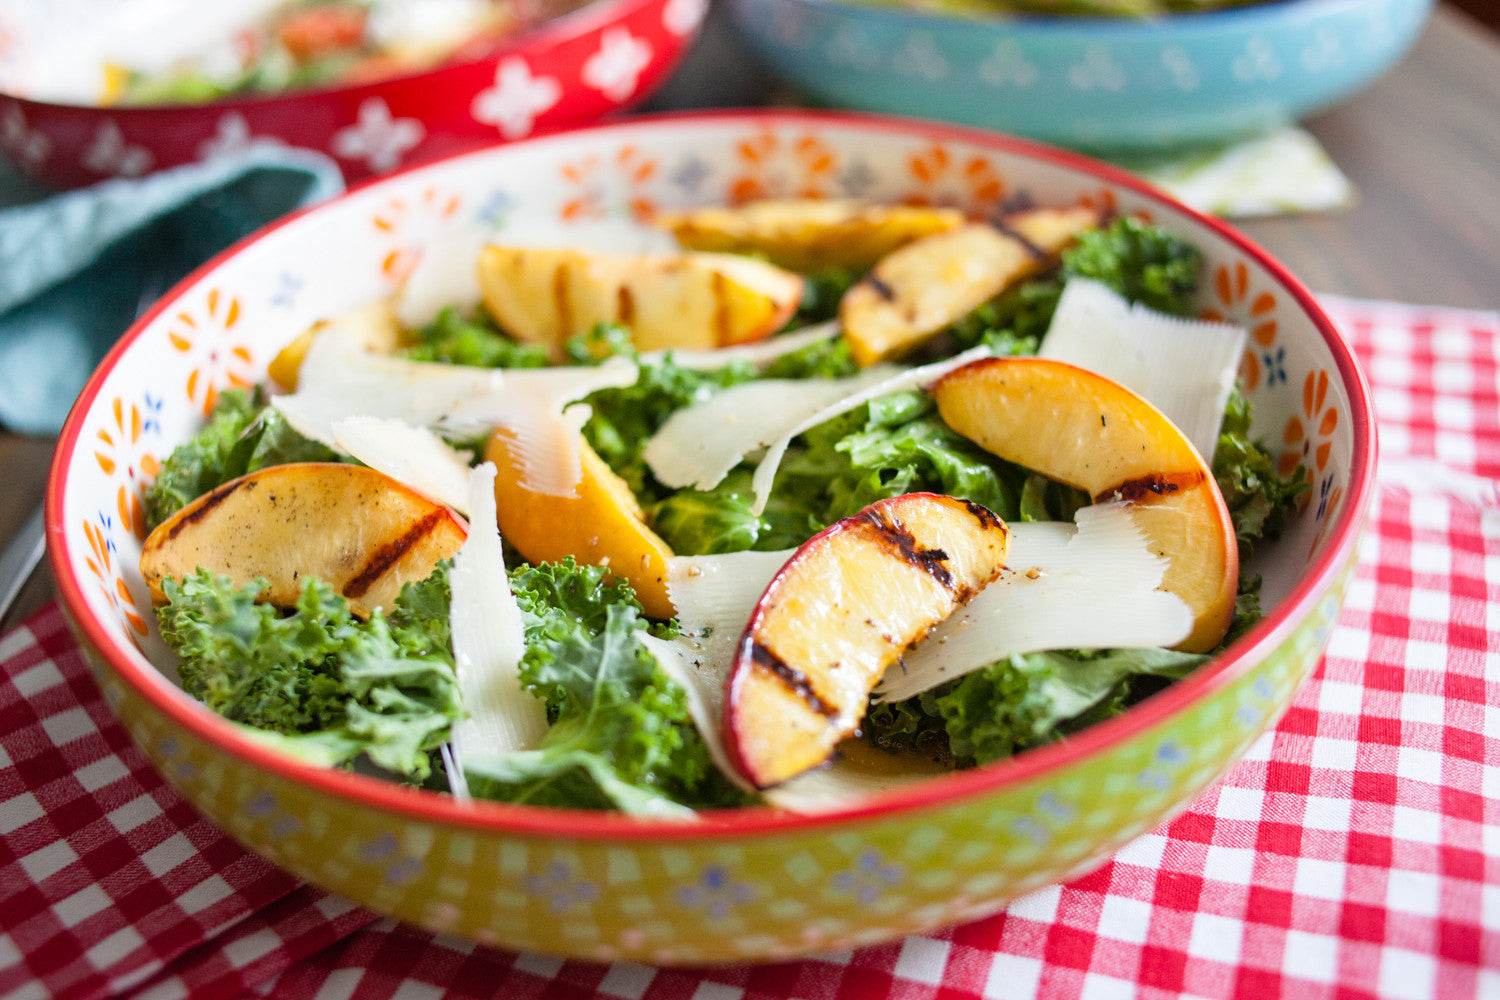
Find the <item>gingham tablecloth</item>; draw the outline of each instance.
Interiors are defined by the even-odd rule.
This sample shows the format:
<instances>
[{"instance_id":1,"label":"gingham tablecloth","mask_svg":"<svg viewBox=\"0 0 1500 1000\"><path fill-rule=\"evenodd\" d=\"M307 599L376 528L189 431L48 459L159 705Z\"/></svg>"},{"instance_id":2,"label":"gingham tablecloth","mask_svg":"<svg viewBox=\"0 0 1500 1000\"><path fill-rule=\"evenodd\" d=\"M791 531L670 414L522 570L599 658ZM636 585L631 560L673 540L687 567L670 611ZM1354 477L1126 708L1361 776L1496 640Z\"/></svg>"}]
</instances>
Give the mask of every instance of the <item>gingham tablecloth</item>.
<instances>
[{"instance_id":1,"label":"gingham tablecloth","mask_svg":"<svg viewBox=\"0 0 1500 1000\"><path fill-rule=\"evenodd\" d=\"M1133 842L1087 878L1033 893L994 918L889 945L784 964L709 971L659 970L631 964L604 966L490 949L403 926L298 882L232 842L164 785L107 710L55 606L0 640L0 997L176 997L423 998L431 996L667 1000L1028 997L1441 998L1500 996L1500 362L1500 315L1328 299L1326 305L1356 347L1372 383L1382 436L1381 480L1357 575L1326 657L1277 729L1183 816Z\"/></svg>"}]
</instances>

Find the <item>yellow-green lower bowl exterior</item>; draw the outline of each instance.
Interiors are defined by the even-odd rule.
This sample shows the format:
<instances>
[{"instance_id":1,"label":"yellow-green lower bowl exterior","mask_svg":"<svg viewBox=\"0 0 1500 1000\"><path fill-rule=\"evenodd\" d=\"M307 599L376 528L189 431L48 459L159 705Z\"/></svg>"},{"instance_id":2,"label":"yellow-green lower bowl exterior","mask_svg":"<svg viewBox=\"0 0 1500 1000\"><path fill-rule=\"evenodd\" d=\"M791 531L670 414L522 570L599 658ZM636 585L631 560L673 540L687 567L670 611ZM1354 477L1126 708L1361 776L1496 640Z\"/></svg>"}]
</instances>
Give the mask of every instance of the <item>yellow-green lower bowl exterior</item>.
<instances>
[{"instance_id":1,"label":"yellow-green lower bowl exterior","mask_svg":"<svg viewBox=\"0 0 1500 1000\"><path fill-rule=\"evenodd\" d=\"M1079 762L961 801L840 824L734 835L714 831L699 839L654 843L559 838L441 825L324 794L252 767L173 724L90 653L89 660L111 705L159 771L187 800L247 846L307 881L416 925L500 946L594 960L690 965L776 960L816 951L861 946L990 915L1030 890L1089 871L1121 846L1179 812L1223 774L1281 714L1322 653L1354 568L1352 558L1306 616L1260 663L1157 726L1140 731Z\"/></svg>"}]
</instances>

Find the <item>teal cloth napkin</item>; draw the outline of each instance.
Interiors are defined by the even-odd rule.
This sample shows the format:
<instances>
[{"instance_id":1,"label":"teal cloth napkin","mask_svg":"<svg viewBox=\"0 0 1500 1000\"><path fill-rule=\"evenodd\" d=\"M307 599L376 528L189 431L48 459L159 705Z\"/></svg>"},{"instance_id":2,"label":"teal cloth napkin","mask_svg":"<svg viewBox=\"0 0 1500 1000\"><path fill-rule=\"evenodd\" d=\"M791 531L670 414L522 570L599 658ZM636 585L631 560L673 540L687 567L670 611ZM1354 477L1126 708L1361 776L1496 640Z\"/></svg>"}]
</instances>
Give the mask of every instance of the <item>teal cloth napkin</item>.
<instances>
[{"instance_id":1,"label":"teal cloth napkin","mask_svg":"<svg viewBox=\"0 0 1500 1000\"><path fill-rule=\"evenodd\" d=\"M344 185L335 162L319 153L266 146L234 156L168 170L137 180L114 180L0 211L0 423L13 432L55 435L93 368L142 310L193 269L235 241L288 212L339 193Z\"/></svg>"}]
</instances>

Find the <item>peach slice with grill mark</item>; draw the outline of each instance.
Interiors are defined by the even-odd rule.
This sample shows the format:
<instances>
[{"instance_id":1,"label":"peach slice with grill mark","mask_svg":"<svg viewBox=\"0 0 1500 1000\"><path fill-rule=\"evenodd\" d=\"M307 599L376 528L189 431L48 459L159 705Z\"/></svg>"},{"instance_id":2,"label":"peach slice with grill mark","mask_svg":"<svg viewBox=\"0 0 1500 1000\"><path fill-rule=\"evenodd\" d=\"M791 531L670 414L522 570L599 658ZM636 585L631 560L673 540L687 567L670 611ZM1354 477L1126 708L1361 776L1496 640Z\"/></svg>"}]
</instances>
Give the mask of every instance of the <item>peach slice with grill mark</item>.
<instances>
[{"instance_id":1,"label":"peach slice with grill mark","mask_svg":"<svg viewBox=\"0 0 1500 1000\"><path fill-rule=\"evenodd\" d=\"M916 493L883 500L813 536L796 551L769 584L752 613L727 677L724 721L725 741L732 763L753 784L764 789L827 761L839 741L855 732L864 714L871 692L885 671L904 651L1000 574L1008 549L1009 531L999 518L981 505L940 495Z\"/></svg>"},{"instance_id":2,"label":"peach slice with grill mark","mask_svg":"<svg viewBox=\"0 0 1500 1000\"><path fill-rule=\"evenodd\" d=\"M568 248L489 246L480 253L479 274L482 302L494 321L518 340L546 345L559 358L567 339L590 331L600 322L617 322L630 327L634 346L644 351L663 349L710 349L763 339L784 326L801 302L804 278L755 258L708 253L613 255Z\"/></svg>"},{"instance_id":3,"label":"peach slice with grill mark","mask_svg":"<svg viewBox=\"0 0 1500 1000\"><path fill-rule=\"evenodd\" d=\"M1080 232L1098 225L1102 217L1094 208L1078 207L1063 209L1033 209L1007 214L999 224L972 223L910 242L883 257L864 278L847 291L840 303L840 320L854 360L863 367L915 348L1016 282L1047 269Z\"/></svg>"},{"instance_id":4,"label":"peach slice with grill mark","mask_svg":"<svg viewBox=\"0 0 1500 1000\"><path fill-rule=\"evenodd\" d=\"M956 228L965 222L964 214L955 208L871 203L850 199L789 198L760 200L736 206L715 206L657 213L652 223L671 232L683 246L699 251L760 254L779 266L806 273L835 267L864 271L887 253L914 240Z\"/></svg>"},{"instance_id":5,"label":"peach slice with grill mark","mask_svg":"<svg viewBox=\"0 0 1500 1000\"><path fill-rule=\"evenodd\" d=\"M667 559L674 555L669 545L646 524L642 509L629 487L587 443L580 438L581 477L571 498L540 492L527 485L519 452L512 433L502 428L491 433L484 456L498 467L495 488L500 535L530 562L555 562L572 555L579 563L603 565L629 582L647 615L665 620L676 614L666 589Z\"/></svg>"},{"instance_id":6,"label":"peach slice with grill mark","mask_svg":"<svg viewBox=\"0 0 1500 1000\"><path fill-rule=\"evenodd\" d=\"M283 607L295 606L309 577L321 578L348 600L352 612L365 618L376 608L391 608L405 583L426 579L441 560L453 556L467 536L467 525L452 511L371 468L338 463L301 463L264 468L226 483L192 502L157 527L144 542L139 566L156 603L165 602L162 584L168 578L180 579L203 567L243 585L263 576L269 583L259 599Z\"/></svg>"},{"instance_id":7,"label":"peach slice with grill mark","mask_svg":"<svg viewBox=\"0 0 1500 1000\"><path fill-rule=\"evenodd\" d=\"M1146 535L1152 550L1169 561L1160 588L1181 597L1195 616L1192 632L1177 648L1193 652L1209 652L1221 642L1232 620L1238 580L1238 548L1230 515L1209 466L1174 424L1144 399L1114 381L1069 364L1036 358L994 358L977 361L946 375L930 390L946 425L998 456L1084 491L1097 501L1123 499L1133 503L1132 515Z\"/></svg>"}]
</instances>

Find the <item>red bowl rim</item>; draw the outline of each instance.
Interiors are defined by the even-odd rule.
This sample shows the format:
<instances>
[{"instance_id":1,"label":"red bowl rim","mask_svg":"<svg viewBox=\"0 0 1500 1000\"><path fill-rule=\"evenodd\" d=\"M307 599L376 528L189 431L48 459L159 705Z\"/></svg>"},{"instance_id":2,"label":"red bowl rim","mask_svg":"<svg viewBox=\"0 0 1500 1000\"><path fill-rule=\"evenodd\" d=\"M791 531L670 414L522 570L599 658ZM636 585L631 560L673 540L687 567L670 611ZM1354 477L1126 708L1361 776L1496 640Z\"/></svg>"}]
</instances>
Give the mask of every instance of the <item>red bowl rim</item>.
<instances>
[{"instance_id":1,"label":"red bowl rim","mask_svg":"<svg viewBox=\"0 0 1500 1000\"><path fill-rule=\"evenodd\" d=\"M1185 207L1137 176L1083 156L1034 141L956 125L876 114L779 109L666 112L582 127L504 145L518 148L580 134L606 134L660 123L677 126L751 124L846 126L971 143L1088 173L1180 213L1224 239L1267 270L1307 314L1325 340L1348 393L1353 437L1349 489L1321 552L1282 603L1215 660L1121 714L1065 739L980 768L932 778L845 809L813 814L789 814L761 806L704 812L694 819L638 818L616 813L560 809L482 801L460 803L445 795L418 790L369 776L305 763L258 742L238 727L145 674L132 652L94 618L76 613L85 606L81 584L69 570L62 513L71 455L80 444L83 422L108 373L149 324L176 297L173 289L128 329L90 377L61 431L48 479L45 518L49 561L65 611L83 639L101 653L111 669L154 709L201 740L273 776L355 804L409 819L478 832L635 843L690 840L705 836L761 836L887 819L927 808L952 806L1069 768L1170 720L1174 715L1238 682L1291 633L1339 577L1357 544L1373 489L1377 445L1368 385L1349 346L1307 288L1268 253L1227 224ZM255 241L321 207L314 205L289 214L224 250L183 279L177 289L192 284ZM456 154L364 182L339 197L454 159L486 155L498 146Z\"/></svg>"},{"instance_id":2,"label":"red bowl rim","mask_svg":"<svg viewBox=\"0 0 1500 1000\"><path fill-rule=\"evenodd\" d=\"M506 39L472 57L453 59L413 72L352 84L308 87L231 97L215 101L132 105L83 104L58 102L0 90L0 96L27 106L79 113L97 113L117 117L134 117L226 112L278 107L304 101L318 101L376 94L397 86L422 86L439 78L464 72L475 66L493 65L503 58L534 47L544 48L572 38L586 37L663 0L593 0L583 6L542 22L530 29Z\"/></svg>"}]
</instances>

